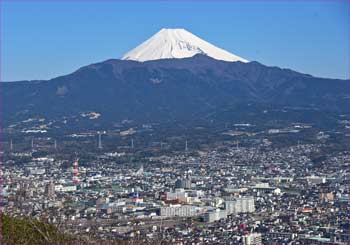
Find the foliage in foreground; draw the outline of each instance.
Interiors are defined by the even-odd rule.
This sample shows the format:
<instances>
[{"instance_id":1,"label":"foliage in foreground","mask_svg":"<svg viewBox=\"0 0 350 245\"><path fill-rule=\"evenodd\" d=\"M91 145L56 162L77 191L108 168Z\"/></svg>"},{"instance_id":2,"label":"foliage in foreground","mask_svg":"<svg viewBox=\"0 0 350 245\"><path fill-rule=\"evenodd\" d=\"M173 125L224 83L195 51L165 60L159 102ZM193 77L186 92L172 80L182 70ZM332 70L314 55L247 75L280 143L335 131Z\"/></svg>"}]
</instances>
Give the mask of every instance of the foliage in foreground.
<instances>
[{"instance_id":1,"label":"foliage in foreground","mask_svg":"<svg viewBox=\"0 0 350 245\"><path fill-rule=\"evenodd\" d=\"M71 236L62 233L53 225L40 221L29 218L15 218L2 214L1 217L1 226L2 239L1 244L58 244L77 243L81 242Z\"/></svg>"}]
</instances>

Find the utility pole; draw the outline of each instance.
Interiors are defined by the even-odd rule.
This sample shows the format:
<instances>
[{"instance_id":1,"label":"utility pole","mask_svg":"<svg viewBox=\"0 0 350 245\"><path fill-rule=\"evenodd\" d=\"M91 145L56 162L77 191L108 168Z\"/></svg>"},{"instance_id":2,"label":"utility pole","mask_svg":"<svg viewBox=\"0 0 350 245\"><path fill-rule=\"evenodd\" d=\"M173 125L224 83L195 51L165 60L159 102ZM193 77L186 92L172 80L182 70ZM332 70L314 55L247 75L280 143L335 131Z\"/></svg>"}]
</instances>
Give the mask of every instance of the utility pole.
<instances>
[{"instance_id":1,"label":"utility pole","mask_svg":"<svg viewBox=\"0 0 350 245\"><path fill-rule=\"evenodd\" d=\"M101 149L102 149L102 145L101 132L98 132L98 148Z\"/></svg>"}]
</instances>

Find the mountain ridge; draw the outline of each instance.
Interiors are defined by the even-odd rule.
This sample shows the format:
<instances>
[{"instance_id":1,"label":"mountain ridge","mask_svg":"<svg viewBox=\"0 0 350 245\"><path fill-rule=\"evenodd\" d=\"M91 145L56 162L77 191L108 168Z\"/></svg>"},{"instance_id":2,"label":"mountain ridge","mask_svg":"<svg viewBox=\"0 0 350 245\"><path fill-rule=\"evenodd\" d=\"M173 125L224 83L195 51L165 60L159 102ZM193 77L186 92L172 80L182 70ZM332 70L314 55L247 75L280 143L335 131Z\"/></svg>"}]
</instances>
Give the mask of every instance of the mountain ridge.
<instances>
[{"instance_id":1,"label":"mountain ridge","mask_svg":"<svg viewBox=\"0 0 350 245\"><path fill-rule=\"evenodd\" d=\"M204 55L197 55L193 57L180 59L165 59L143 62L113 59L85 66L67 75L61 76L45 81L2 83L3 97L3 112L5 122L12 122L34 116L59 117L78 114L89 111L101 113L101 117L111 121L116 120L131 119L141 121L188 120L203 118L219 109L239 104L253 103L280 106L299 106L334 111L350 111L350 80L319 78L306 74L299 73L292 70L266 66L257 62L229 62L217 60Z\"/></svg>"}]
</instances>

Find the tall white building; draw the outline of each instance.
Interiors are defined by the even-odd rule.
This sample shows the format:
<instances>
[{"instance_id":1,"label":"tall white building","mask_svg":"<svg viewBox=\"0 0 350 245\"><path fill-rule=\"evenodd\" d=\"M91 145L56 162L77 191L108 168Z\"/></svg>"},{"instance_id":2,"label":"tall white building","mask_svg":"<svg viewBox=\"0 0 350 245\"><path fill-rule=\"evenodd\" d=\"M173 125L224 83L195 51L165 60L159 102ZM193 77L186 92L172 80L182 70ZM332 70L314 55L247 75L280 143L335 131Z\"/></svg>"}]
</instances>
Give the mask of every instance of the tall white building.
<instances>
[{"instance_id":1,"label":"tall white building","mask_svg":"<svg viewBox=\"0 0 350 245\"><path fill-rule=\"evenodd\" d=\"M250 213L255 212L255 207L254 198L252 197L240 197L242 198L238 198L231 200L226 200L225 203L225 207L228 215L238 213Z\"/></svg>"},{"instance_id":2,"label":"tall white building","mask_svg":"<svg viewBox=\"0 0 350 245\"><path fill-rule=\"evenodd\" d=\"M249 234L242 236L242 240L243 244L248 245L253 244L257 245L258 244L262 244L262 238L260 233L253 233Z\"/></svg>"},{"instance_id":3,"label":"tall white building","mask_svg":"<svg viewBox=\"0 0 350 245\"><path fill-rule=\"evenodd\" d=\"M175 191L173 192L168 192L164 193L166 194L166 200L174 200L178 199L179 201L186 202L188 201L188 194L184 189L180 189L179 187L179 189L175 189Z\"/></svg>"},{"instance_id":4,"label":"tall white building","mask_svg":"<svg viewBox=\"0 0 350 245\"><path fill-rule=\"evenodd\" d=\"M212 222L227 218L227 211L225 210L217 209L215 210L206 212L203 217L205 223L206 222Z\"/></svg>"},{"instance_id":5,"label":"tall white building","mask_svg":"<svg viewBox=\"0 0 350 245\"><path fill-rule=\"evenodd\" d=\"M161 216L170 217L178 216L179 217L190 217L196 215L196 208L195 206L185 205L184 206L180 205L176 205L172 206L160 207L160 214Z\"/></svg>"}]
</instances>

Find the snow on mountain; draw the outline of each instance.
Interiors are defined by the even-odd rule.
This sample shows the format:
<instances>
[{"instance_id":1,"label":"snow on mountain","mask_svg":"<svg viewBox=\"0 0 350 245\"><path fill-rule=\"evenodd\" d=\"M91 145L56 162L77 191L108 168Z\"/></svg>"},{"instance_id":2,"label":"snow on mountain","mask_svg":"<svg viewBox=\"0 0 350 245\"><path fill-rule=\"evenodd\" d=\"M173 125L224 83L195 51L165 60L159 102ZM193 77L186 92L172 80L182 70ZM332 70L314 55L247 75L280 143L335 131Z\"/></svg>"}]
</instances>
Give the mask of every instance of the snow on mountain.
<instances>
[{"instance_id":1,"label":"snow on mountain","mask_svg":"<svg viewBox=\"0 0 350 245\"><path fill-rule=\"evenodd\" d=\"M122 58L124 60L134 60L143 62L143 61L163 59L174 58L182 58L191 57L197 54L204 54L218 60L247 62L249 61L220 48L217 47L205 41L184 29L161 29L160 31L144 42L132 50L126 53Z\"/></svg>"}]
</instances>

